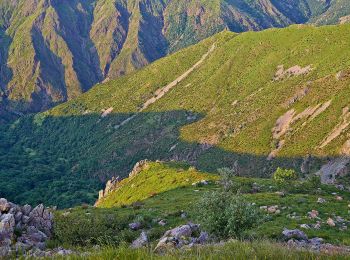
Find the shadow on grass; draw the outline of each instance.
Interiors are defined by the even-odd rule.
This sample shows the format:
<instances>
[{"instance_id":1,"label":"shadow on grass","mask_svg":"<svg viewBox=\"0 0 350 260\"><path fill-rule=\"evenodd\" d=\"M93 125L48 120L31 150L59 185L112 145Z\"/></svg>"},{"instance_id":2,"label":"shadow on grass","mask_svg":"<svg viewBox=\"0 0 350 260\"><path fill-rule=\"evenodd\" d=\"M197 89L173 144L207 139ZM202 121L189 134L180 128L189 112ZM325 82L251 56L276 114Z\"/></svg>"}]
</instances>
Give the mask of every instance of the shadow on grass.
<instances>
[{"instance_id":1,"label":"shadow on grass","mask_svg":"<svg viewBox=\"0 0 350 260\"><path fill-rule=\"evenodd\" d=\"M189 143L180 139L180 129L184 126L200 120L204 115L182 110L142 113L118 130L114 128L132 114L111 114L104 118L97 114L88 114L81 116L74 116L54 117L41 114L23 117L20 121L8 126L2 126L0 138L0 197L5 197L17 203L28 203L35 204L43 201L46 205L56 205L62 208L85 203L94 203L97 197L98 192L112 176L126 177L137 161L145 159L170 161L168 160L185 161L195 166L198 170L215 173L219 167L237 167L240 176L246 176L269 177L277 166L299 169L304 158L278 158L272 161L267 161L265 156L259 156L251 154L240 154L224 150L207 144ZM314 158L310 169L319 165L326 158Z\"/></svg>"}]
</instances>

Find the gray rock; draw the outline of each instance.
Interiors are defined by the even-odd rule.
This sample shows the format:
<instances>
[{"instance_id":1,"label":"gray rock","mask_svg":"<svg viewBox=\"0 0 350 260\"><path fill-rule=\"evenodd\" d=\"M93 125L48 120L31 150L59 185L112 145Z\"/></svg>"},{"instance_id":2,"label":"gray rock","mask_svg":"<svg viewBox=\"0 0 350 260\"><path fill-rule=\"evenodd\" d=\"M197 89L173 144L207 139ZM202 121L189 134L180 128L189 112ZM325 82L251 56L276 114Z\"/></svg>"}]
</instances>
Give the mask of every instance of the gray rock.
<instances>
[{"instance_id":1,"label":"gray rock","mask_svg":"<svg viewBox=\"0 0 350 260\"><path fill-rule=\"evenodd\" d=\"M308 238L306 234L302 231L297 229L293 230L291 230L285 229L282 233L285 239L288 240L292 239L301 240L308 240Z\"/></svg>"},{"instance_id":2,"label":"gray rock","mask_svg":"<svg viewBox=\"0 0 350 260\"><path fill-rule=\"evenodd\" d=\"M2 213L7 212L9 211L11 206L6 199L2 198L0 198L0 212Z\"/></svg>"},{"instance_id":3,"label":"gray rock","mask_svg":"<svg viewBox=\"0 0 350 260\"><path fill-rule=\"evenodd\" d=\"M157 223L161 226L164 226L168 223L166 221L162 220L161 220Z\"/></svg>"},{"instance_id":4,"label":"gray rock","mask_svg":"<svg viewBox=\"0 0 350 260\"><path fill-rule=\"evenodd\" d=\"M11 252L11 247L9 246L0 246L0 258L2 258L8 256Z\"/></svg>"},{"instance_id":5,"label":"gray rock","mask_svg":"<svg viewBox=\"0 0 350 260\"><path fill-rule=\"evenodd\" d=\"M15 215L15 219L16 223L20 222L22 218L23 214L21 211L18 211Z\"/></svg>"},{"instance_id":6,"label":"gray rock","mask_svg":"<svg viewBox=\"0 0 350 260\"><path fill-rule=\"evenodd\" d=\"M166 231L162 238L159 241L155 249L156 252L163 252L172 249L176 248L180 248L184 246L188 246L190 247L196 244L204 244L208 240L208 236L205 232L200 233L199 237L193 237L193 235L198 233L199 229L199 225L188 223L190 224L180 226L170 230Z\"/></svg>"},{"instance_id":7,"label":"gray rock","mask_svg":"<svg viewBox=\"0 0 350 260\"><path fill-rule=\"evenodd\" d=\"M135 249L144 247L148 245L149 241L148 237L146 232L143 231L137 239L132 242L131 247Z\"/></svg>"},{"instance_id":8,"label":"gray rock","mask_svg":"<svg viewBox=\"0 0 350 260\"><path fill-rule=\"evenodd\" d=\"M14 235L13 234L15 226L15 219L13 215L11 214L3 214L0 219L0 233L4 234L8 234L10 238Z\"/></svg>"},{"instance_id":9,"label":"gray rock","mask_svg":"<svg viewBox=\"0 0 350 260\"><path fill-rule=\"evenodd\" d=\"M140 222L133 222L135 223L130 223L129 226L130 229L136 231L140 229L142 225L141 224Z\"/></svg>"},{"instance_id":10,"label":"gray rock","mask_svg":"<svg viewBox=\"0 0 350 260\"><path fill-rule=\"evenodd\" d=\"M29 205L27 204L22 207L22 212L25 216L29 216L30 212L32 211L32 207Z\"/></svg>"}]
</instances>

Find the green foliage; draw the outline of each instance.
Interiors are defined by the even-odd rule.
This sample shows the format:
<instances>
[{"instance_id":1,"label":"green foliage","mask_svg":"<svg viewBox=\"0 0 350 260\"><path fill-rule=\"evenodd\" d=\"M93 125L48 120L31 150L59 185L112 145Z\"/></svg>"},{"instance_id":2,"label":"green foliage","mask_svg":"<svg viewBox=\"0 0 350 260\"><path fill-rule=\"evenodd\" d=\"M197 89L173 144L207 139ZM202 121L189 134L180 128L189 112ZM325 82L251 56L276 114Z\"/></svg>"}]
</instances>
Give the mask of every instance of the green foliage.
<instances>
[{"instance_id":1,"label":"green foliage","mask_svg":"<svg viewBox=\"0 0 350 260\"><path fill-rule=\"evenodd\" d=\"M348 73L350 52L347 34L350 25L321 27L301 26L238 34L225 32L160 60L136 72L98 86L82 96L48 111L41 126L36 125L32 116L24 117L10 126L1 126L0 145L0 181L2 185L0 196L22 204L43 202L64 207L86 203L93 203L108 178L118 175L122 178L128 174L137 161L145 159L190 161L199 171L214 172L219 168L237 166L237 175L242 176L270 177L277 167L299 169L305 154L311 155L310 172L317 172L322 164L327 163L327 156L334 158L341 155L341 149L347 140L348 128L324 148L319 148L322 142L342 120L343 109L350 103L349 88L350 77ZM294 120L288 132L283 137L284 144L278 151L274 160L265 160L271 152L271 144L274 140L272 132L278 119L288 111L294 109L296 116L331 100L331 104L326 110L316 116ZM216 49L198 68L169 92L123 127L116 129L115 126L136 112L161 87L173 81L196 63L215 41ZM273 80L277 67L283 64L285 69L298 65L304 67L312 64L313 70L308 74L291 77L278 81ZM113 107L113 113L101 119L101 111ZM336 76L339 71L345 72L339 81ZM307 95L299 96L307 86ZM155 189L149 193L158 193Z\"/></svg>"},{"instance_id":2,"label":"green foliage","mask_svg":"<svg viewBox=\"0 0 350 260\"><path fill-rule=\"evenodd\" d=\"M282 184L293 180L297 180L298 178L298 176L296 172L292 169L286 169L278 168L273 175L273 178L277 183Z\"/></svg>"},{"instance_id":3,"label":"green foliage","mask_svg":"<svg viewBox=\"0 0 350 260\"><path fill-rule=\"evenodd\" d=\"M258 209L246 201L242 196L220 191L221 192L210 192L204 195L202 199L199 201L197 209L198 214L197 217L201 227L215 237L220 239L235 238L241 238L244 232L252 228L257 225L261 218Z\"/></svg>"},{"instance_id":4,"label":"green foliage","mask_svg":"<svg viewBox=\"0 0 350 260\"><path fill-rule=\"evenodd\" d=\"M135 238L135 234L131 233L128 228L129 218L120 218L113 214L93 214L88 211L80 211L80 214L76 212L67 214L65 213L56 214L55 217L54 236L54 240L63 244L76 246L107 245L118 245L122 242L130 242Z\"/></svg>"},{"instance_id":5,"label":"green foliage","mask_svg":"<svg viewBox=\"0 0 350 260\"><path fill-rule=\"evenodd\" d=\"M97 237L86 233L79 236L84 238L77 241L73 233L67 229L71 228L78 234L85 233L74 227L70 227L70 223L75 224L84 223L100 223L95 231L99 238L100 244L116 245L123 241L129 241L141 232L130 232L127 228L127 224L136 221L140 221L144 229L148 230L151 241L155 243L169 229L186 223L189 221L196 222L201 211L206 211L206 207L198 208L199 202L208 197L212 193L214 193L211 204L213 208L222 207L215 213L222 213L229 205L222 202L221 186L214 180L207 185L196 187L189 185L180 186L160 192L154 196L147 196L140 202L129 205L128 204L117 206L121 204L117 200L106 208L81 206L71 210L68 219L63 217L64 211L58 211L56 218L59 226L63 226L56 240L52 242L56 247L66 240L65 244L85 244L91 240L95 241ZM243 231L241 236L251 239L270 239L277 240L281 238L281 233L284 228L293 229L300 228L301 224L315 224L316 220L308 219L307 214L314 209L319 211L319 217L323 220L337 216L348 219L348 202L350 198L350 192L340 191L333 186L319 184L319 178L311 178L305 181L294 181L285 186L285 197L275 193L280 190L281 186L271 179L246 178L242 177L233 177L232 181L240 192L239 198L240 202L256 204L256 207L278 205L282 213L264 216L265 212L261 210L259 219L264 220L253 228ZM162 169L167 172L175 174L176 178L181 179L181 175L190 176L189 167L183 164L165 163L162 167L160 163L150 163L151 166L140 174L140 179L134 178L128 181L127 187L131 189L133 183L139 185L137 189L143 191L147 195L147 186L157 187L162 186L162 182L167 181L169 177L159 178L156 169ZM348 232L341 232L337 229L323 225L321 229L309 229L305 231L309 237L321 237L328 243L350 245ZM236 203L230 211L237 212L240 217L234 219L241 219L244 215L239 208L240 203ZM111 197L126 201L127 197L117 191L111 193ZM225 194L227 201L232 201L236 195L232 195L235 188ZM164 227L157 224L160 219L165 220L168 224ZM333 194L334 192L343 197L343 201L338 201ZM328 202L321 204L316 202L321 196ZM234 230L237 222L232 221L230 227ZM180 217L184 211L188 217L185 218ZM218 224L223 225L224 221L217 220ZM97 229L104 230L105 236ZM293 219L287 216L298 216ZM143 182L139 182L142 178Z\"/></svg>"}]
</instances>

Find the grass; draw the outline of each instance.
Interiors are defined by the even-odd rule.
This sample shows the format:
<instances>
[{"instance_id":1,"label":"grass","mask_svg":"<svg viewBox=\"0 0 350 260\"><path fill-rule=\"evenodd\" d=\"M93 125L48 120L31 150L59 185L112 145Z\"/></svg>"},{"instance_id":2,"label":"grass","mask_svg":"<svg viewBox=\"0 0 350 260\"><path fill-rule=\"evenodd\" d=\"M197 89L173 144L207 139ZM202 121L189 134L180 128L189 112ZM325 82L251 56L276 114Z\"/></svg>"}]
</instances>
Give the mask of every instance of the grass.
<instances>
[{"instance_id":1,"label":"grass","mask_svg":"<svg viewBox=\"0 0 350 260\"><path fill-rule=\"evenodd\" d=\"M162 164L164 163L149 163L144 171L132 178L128 178L121 181L118 188L118 192L114 192L98 203L98 206L103 208L114 207L131 204L138 201L142 201L150 197L156 196L161 193L167 192L172 190L184 188L187 186L191 186L191 184L199 182L203 180L212 181L217 179L217 176L208 174L200 173L189 166L178 163Z\"/></svg>"},{"instance_id":2,"label":"grass","mask_svg":"<svg viewBox=\"0 0 350 260\"><path fill-rule=\"evenodd\" d=\"M350 257L339 252L332 252L318 254L310 252L288 249L285 245L281 234L284 228L293 229L300 229L300 224L314 224L317 220L312 220L307 217L308 212L314 209L319 211L322 223L331 217L340 216L349 222L348 204L350 200L350 192L338 192L334 187L325 185L317 186L316 182L304 181L295 181L282 186L269 179L257 179L238 177L233 177L234 187L240 190L242 196L258 207L265 206L278 205L281 210L281 214L269 214L262 212L264 216L262 223L258 226L244 233L245 241L229 241L223 245L218 244L189 249L170 251L163 255L155 254L152 250L165 231L189 221L196 221L197 210L196 203L208 192L220 189L215 177L178 163L155 163L149 162L149 166L142 171L137 176L123 181L120 188L111 193L97 208L82 206L55 212L55 230L54 239L49 242L49 247L54 248L60 246L73 249L79 252L90 252L84 257L74 256L72 259L171 259L225 259L229 258L242 259L324 259L346 259ZM339 231L338 227L330 227L324 223L319 230L313 229L302 230L307 234L309 238L320 237L327 243L350 246L349 230ZM130 250L127 245L139 236L141 231L131 231L127 225L134 221L140 221L143 230L147 230L151 243L148 248L140 250ZM191 177L195 180L210 179L212 184L206 185L193 186L188 181L182 183L183 179ZM337 191L338 195L343 197L344 201L338 201L332 193ZM159 190L156 194L149 194L149 186ZM283 190L287 196L281 197L274 192ZM319 197L325 198L327 202L322 204L316 202ZM166 221L166 227L158 224L159 220ZM287 215L294 215L300 217L291 220ZM92 249L92 245L100 245L99 249ZM126 190L131 190L132 197L128 196ZM259 187L258 191L253 192L253 187ZM187 214L186 218L181 217L182 212ZM178 179L176 186L171 180Z\"/></svg>"},{"instance_id":3,"label":"grass","mask_svg":"<svg viewBox=\"0 0 350 260\"><path fill-rule=\"evenodd\" d=\"M156 254L149 249L135 250L126 247L112 248L114 247L104 248L100 251L94 252L86 256L81 257L75 256L69 258L72 259L243 259L321 259L349 259L349 257L338 253L330 254L320 254L304 251L289 249L279 244L272 243L267 241L257 242L246 242L232 241L224 245L208 246L184 250L180 250L169 252L164 255L160 255ZM61 259L59 256L53 259Z\"/></svg>"},{"instance_id":4,"label":"grass","mask_svg":"<svg viewBox=\"0 0 350 260\"><path fill-rule=\"evenodd\" d=\"M63 243L67 246L78 245L88 245L93 241L102 245L118 245L123 241L130 242L138 236L140 232L131 232L128 228L127 224L133 221L141 221L144 229L148 230L151 240L156 242L166 230L191 221L196 221L197 210L196 203L208 192L218 190L217 177L192 169L187 166L176 163L164 164L150 162L149 167L145 169L135 177L123 181L120 188L116 190L99 203L97 208L83 206L56 212L56 233L55 240L58 244ZM342 217L349 225L349 210L348 206L350 199L350 192L340 192L331 186L320 185L307 181L295 181L286 186L282 187L270 179L261 179L233 177L234 189L239 190L243 197L258 207L278 205L281 212L280 214L267 214L262 211L265 217L263 222L255 228L246 232L244 237L248 239L257 240L282 241L282 232L284 228L293 229L301 229L300 224L315 224L316 220L308 219L308 212L315 210L319 211L319 216L322 223L320 229L302 229L310 238L317 237L323 238L326 242L338 245L350 245L349 230L340 231L338 227L329 227L325 222L330 218ZM192 186L192 181L209 179L210 185ZM281 197L274 192L283 190L287 196ZM157 224L160 219L166 221L167 225L163 227ZM317 203L318 198L324 198L327 202L323 204ZM334 192L343 197L342 201L336 200ZM259 186L259 191L252 192L255 186ZM186 213L187 218L182 218L181 213ZM189 177L190 181L183 181ZM65 212L70 212L66 217ZM297 218L292 219L293 214Z\"/></svg>"}]
</instances>

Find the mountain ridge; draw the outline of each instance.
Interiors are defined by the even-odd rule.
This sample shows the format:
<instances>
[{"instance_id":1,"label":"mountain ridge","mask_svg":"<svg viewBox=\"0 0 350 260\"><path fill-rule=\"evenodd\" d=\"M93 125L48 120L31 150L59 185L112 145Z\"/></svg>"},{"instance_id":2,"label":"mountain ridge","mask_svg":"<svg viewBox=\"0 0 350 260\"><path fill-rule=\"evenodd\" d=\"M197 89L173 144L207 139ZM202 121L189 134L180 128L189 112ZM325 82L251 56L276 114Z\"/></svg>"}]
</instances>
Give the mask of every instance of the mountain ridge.
<instances>
[{"instance_id":1,"label":"mountain ridge","mask_svg":"<svg viewBox=\"0 0 350 260\"><path fill-rule=\"evenodd\" d=\"M24 113L41 111L68 100L73 99L96 84L123 75L140 68L168 54L195 43L225 29L237 32L249 30L259 30L271 27L284 27L293 23L306 23L313 20L316 24L337 23L339 18L349 13L348 6L343 0L321 2L313 0L303 0L298 2L266 0L254 3L246 1L200 1L196 1L122 0L57 1L41 0L1 0L0 5L0 13L3 14L0 23L0 39L1 43L0 60L2 103L9 111Z\"/></svg>"}]
</instances>

